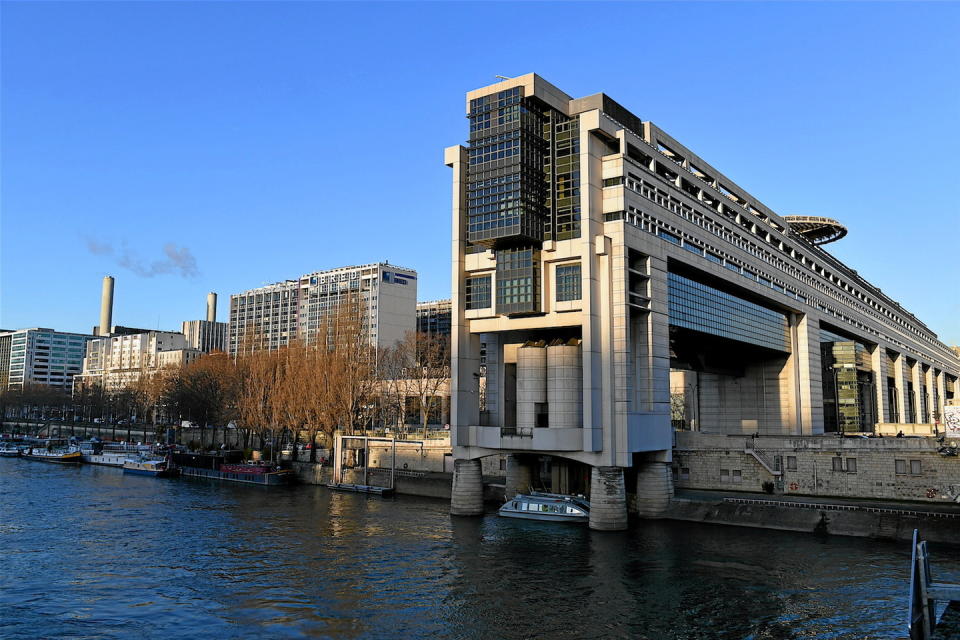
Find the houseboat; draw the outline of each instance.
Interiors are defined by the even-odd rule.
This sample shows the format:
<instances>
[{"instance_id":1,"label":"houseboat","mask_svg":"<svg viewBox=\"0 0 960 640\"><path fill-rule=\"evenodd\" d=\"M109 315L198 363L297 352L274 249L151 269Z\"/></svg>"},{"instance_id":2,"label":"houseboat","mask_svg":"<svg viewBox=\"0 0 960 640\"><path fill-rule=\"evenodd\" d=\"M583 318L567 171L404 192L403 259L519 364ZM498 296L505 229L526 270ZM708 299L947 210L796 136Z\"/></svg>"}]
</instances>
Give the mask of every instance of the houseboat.
<instances>
[{"instance_id":1,"label":"houseboat","mask_svg":"<svg viewBox=\"0 0 960 640\"><path fill-rule=\"evenodd\" d=\"M178 469L169 466L167 460L157 459L149 459L141 457L139 458L128 458L123 465L123 470L124 474L144 475L156 477L173 477L178 475Z\"/></svg>"},{"instance_id":2,"label":"houseboat","mask_svg":"<svg viewBox=\"0 0 960 640\"><path fill-rule=\"evenodd\" d=\"M16 446L16 445L4 443L5 444L0 444L0 457L20 457L20 447Z\"/></svg>"},{"instance_id":3,"label":"houseboat","mask_svg":"<svg viewBox=\"0 0 960 640\"><path fill-rule=\"evenodd\" d=\"M26 459L61 464L79 464L82 460L82 455L79 449L75 447L70 447L57 441L49 441L46 445L36 446L38 445L30 446L21 452L21 456Z\"/></svg>"},{"instance_id":4,"label":"houseboat","mask_svg":"<svg viewBox=\"0 0 960 640\"><path fill-rule=\"evenodd\" d=\"M590 503L584 496L578 496L534 492L527 494L518 494L503 505L498 512L500 516L525 519L562 522L585 522L589 521Z\"/></svg>"},{"instance_id":5,"label":"houseboat","mask_svg":"<svg viewBox=\"0 0 960 640\"><path fill-rule=\"evenodd\" d=\"M172 454L173 462L182 476L270 486L291 483L294 477L293 472L264 462L247 463L243 461L241 451L224 451L216 453L196 453L176 452Z\"/></svg>"},{"instance_id":6,"label":"houseboat","mask_svg":"<svg viewBox=\"0 0 960 640\"><path fill-rule=\"evenodd\" d=\"M128 459L135 458L146 455L151 451L151 447L147 445L136 445L128 443L103 443L96 439L79 444L83 463L117 467L123 467Z\"/></svg>"}]
</instances>

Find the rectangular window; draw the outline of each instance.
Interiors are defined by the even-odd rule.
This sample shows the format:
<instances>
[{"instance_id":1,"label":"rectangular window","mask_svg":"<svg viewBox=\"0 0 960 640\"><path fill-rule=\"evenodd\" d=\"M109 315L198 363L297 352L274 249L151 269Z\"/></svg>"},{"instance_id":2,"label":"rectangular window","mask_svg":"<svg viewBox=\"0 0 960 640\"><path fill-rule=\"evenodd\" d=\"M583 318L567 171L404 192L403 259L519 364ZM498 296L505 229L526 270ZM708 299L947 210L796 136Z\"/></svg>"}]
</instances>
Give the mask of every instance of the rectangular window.
<instances>
[{"instance_id":1,"label":"rectangular window","mask_svg":"<svg viewBox=\"0 0 960 640\"><path fill-rule=\"evenodd\" d=\"M843 459L837 456L832 458L832 471L844 471L843 464Z\"/></svg>"},{"instance_id":2,"label":"rectangular window","mask_svg":"<svg viewBox=\"0 0 960 640\"><path fill-rule=\"evenodd\" d=\"M683 466L680 470L680 479L683 480L689 480L690 474L690 469Z\"/></svg>"},{"instance_id":3,"label":"rectangular window","mask_svg":"<svg viewBox=\"0 0 960 640\"><path fill-rule=\"evenodd\" d=\"M920 460L910 460L910 471L911 475L922 475L922 466Z\"/></svg>"},{"instance_id":4,"label":"rectangular window","mask_svg":"<svg viewBox=\"0 0 960 640\"><path fill-rule=\"evenodd\" d=\"M897 459L895 462L895 473L901 475L907 473L907 468L905 460Z\"/></svg>"},{"instance_id":5,"label":"rectangular window","mask_svg":"<svg viewBox=\"0 0 960 640\"><path fill-rule=\"evenodd\" d=\"M570 265L562 265L556 267L556 301L562 301L581 300L581 266L579 263Z\"/></svg>"},{"instance_id":6,"label":"rectangular window","mask_svg":"<svg viewBox=\"0 0 960 640\"><path fill-rule=\"evenodd\" d=\"M849 473L857 473L857 458L846 458L846 471Z\"/></svg>"},{"instance_id":7,"label":"rectangular window","mask_svg":"<svg viewBox=\"0 0 960 640\"><path fill-rule=\"evenodd\" d=\"M465 289L466 305L466 310L479 309L485 309L491 307L491 276L470 277L466 278L466 285Z\"/></svg>"},{"instance_id":8,"label":"rectangular window","mask_svg":"<svg viewBox=\"0 0 960 640\"><path fill-rule=\"evenodd\" d=\"M797 471L797 456L787 456L786 461L786 466L787 470L793 471Z\"/></svg>"},{"instance_id":9,"label":"rectangular window","mask_svg":"<svg viewBox=\"0 0 960 640\"><path fill-rule=\"evenodd\" d=\"M738 484L742 483L742 474L741 470L733 470L732 475L732 479L733 483Z\"/></svg>"},{"instance_id":10,"label":"rectangular window","mask_svg":"<svg viewBox=\"0 0 960 640\"><path fill-rule=\"evenodd\" d=\"M720 483L726 483L730 481L730 471L727 469L720 469Z\"/></svg>"}]
</instances>

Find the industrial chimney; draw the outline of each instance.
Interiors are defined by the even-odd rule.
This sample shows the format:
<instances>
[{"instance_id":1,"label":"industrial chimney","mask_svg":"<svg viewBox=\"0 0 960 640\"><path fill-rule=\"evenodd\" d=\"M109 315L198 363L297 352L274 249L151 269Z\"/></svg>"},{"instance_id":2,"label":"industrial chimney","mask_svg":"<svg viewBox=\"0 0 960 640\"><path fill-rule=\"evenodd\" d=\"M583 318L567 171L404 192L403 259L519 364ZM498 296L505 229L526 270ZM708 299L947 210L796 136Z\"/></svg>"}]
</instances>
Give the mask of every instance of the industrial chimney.
<instances>
[{"instance_id":1,"label":"industrial chimney","mask_svg":"<svg viewBox=\"0 0 960 640\"><path fill-rule=\"evenodd\" d=\"M106 336L110 335L112 326L112 312L114 292L114 278L111 276L105 276L103 280L99 331L98 335L102 336Z\"/></svg>"},{"instance_id":2,"label":"industrial chimney","mask_svg":"<svg viewBox=\"0 0 960 640\"><path fill-rule=\"evenodd\" d=\"M217 293L211 292L207 294L207 321L212 323L216 321Z\"/></svg>"}]
</instances>

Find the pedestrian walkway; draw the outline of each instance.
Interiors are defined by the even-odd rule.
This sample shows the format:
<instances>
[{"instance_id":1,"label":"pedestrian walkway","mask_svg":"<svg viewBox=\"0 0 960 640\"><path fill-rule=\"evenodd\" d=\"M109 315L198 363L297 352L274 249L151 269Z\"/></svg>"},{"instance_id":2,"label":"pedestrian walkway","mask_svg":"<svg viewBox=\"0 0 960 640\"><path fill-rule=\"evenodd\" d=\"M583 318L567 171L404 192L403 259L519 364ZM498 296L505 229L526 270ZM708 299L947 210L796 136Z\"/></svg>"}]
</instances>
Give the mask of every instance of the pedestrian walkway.
<instances>
[{"instance_id":1,"label":"pedestrian walkway","mask_svg":"<svg viewBox=\"0 0 960 640\"><path fill-rule=\"evenodd\" d=\"M746 492L677 489L675 493L675 499L697 502L730 502L739 500L764 501L775 503L795 503L806 505L859 508L869 510L875 510L930 513L960 516L960 505L952 503L934 503L880 500L857 498L845 498L826 496L803 496Z\"/></svg>"}]
</instances>

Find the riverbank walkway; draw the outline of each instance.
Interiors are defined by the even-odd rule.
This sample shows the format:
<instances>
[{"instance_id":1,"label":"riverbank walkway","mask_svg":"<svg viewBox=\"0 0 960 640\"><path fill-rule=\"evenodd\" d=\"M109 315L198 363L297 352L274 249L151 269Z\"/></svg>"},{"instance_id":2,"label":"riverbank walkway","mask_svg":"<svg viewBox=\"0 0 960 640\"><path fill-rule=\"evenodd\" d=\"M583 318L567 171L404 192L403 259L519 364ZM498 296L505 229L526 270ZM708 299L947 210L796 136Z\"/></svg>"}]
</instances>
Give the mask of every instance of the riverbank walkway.
<instances>
[{"instance_id":1,"label":"riverbank walkway","mask_svg":"<svg viewBox=\"0 0 960 640\"><path fill-rule=\"evenodd\" d=\"M765 504L801 508L818 508L830 510L855 509L882 513L886 512L936 514L941 514L960 518L960 504L950 503L933 503L902 501L878 500L859 498L846 498L827 496L810 496L771 494L759 492L750 492L677 489L673 499L710 503L730 502L748 504Z\"/></svg>"}]
</instances>

